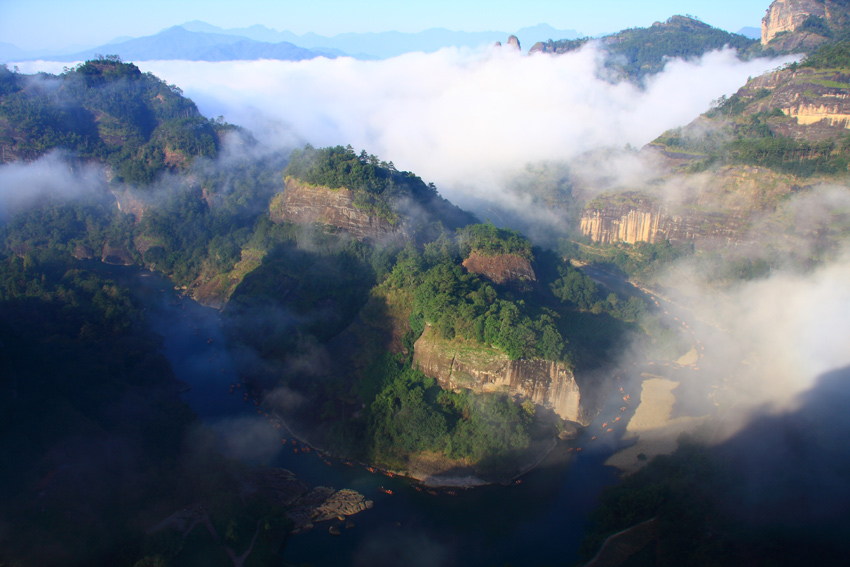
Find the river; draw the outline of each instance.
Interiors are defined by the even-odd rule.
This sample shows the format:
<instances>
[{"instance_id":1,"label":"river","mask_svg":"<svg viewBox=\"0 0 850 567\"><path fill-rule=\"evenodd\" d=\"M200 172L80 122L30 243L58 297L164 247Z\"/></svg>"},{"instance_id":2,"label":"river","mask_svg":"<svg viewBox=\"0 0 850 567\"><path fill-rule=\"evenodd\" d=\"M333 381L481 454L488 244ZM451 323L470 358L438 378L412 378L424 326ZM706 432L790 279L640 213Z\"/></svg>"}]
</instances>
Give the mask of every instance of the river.
<instances>
[{"instance_id":1,"label":"river","mask_svg":"<svg viewBox=\"0 0 850 567\"><path fill-rule=\"evenodd\" d=\"M288 537L283 554L287 563L321 566L356 565L450 565L479 566L512 564L525 566L572 564L577 560L587 514L593 510L602 489L617 482L616 472L602 463L620 446L621 427L607 436L600 432L600 422L619 411L622 400L615 395L579 440L580 454L561 444L533 471L524 476L521 485L489 486L436 496L414 490L407 479L371 473L361 466L349 467L335 460L330 467L313 453L294 453L291 446L280 442L287 432L274 429L252 403L244 403L240 388L230 395L230 385L236 382L236 368L226 346L219 312L180 296L166 279L138 268L98 265L94 268L124 282L144 301L148 321L164 339L164 352L178 377L192 388L182 395L199 417L219 434L225 451L245 461L290 469L307 484L356 489L374 502L374 507L353 517L355 527L333 537L322 523L310 531ZM379 491L381 486L393 491L392 496ZM632 411L624 413L623 425ZM591 443L590 436L600 436ZM622 384L629 385L624 375Z\"/></svg>"}]
</instances>

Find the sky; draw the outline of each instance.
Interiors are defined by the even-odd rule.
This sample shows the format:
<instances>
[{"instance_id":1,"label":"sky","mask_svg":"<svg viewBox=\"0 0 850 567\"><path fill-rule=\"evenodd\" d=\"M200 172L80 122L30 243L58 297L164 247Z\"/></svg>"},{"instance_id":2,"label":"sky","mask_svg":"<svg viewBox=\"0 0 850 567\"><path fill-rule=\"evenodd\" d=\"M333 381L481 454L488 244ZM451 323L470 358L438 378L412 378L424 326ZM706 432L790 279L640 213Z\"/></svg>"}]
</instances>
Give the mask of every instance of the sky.
<instances>
[{"instance_id":1,"label":"sky","mask_svg":"<svg viewBox=\"0 0 850 567\"><path fill-rule=\"evenodd\" d=\"M243 0L239 2L214 0L75 0L0 0L0 40L26 50L66 48L70 46L95 47L119 37L139 37L154 34L168 27L196 20L227 28L259 24L281 31L286 30L301 34L311 32L330 36L345 32L418 31L438 27L459 31L501 31L512 33L523 27L546 23L558 29L575 30L584 35L598 35L632 27L645 27L676 14L690 14L714 26L734 32L745 26L758 27L771 0L716 0L710 3L693 0L599 0L595 2L564 0L465 0L364 0L358 3L347 0Z\"/></svg>"}]
</instances>

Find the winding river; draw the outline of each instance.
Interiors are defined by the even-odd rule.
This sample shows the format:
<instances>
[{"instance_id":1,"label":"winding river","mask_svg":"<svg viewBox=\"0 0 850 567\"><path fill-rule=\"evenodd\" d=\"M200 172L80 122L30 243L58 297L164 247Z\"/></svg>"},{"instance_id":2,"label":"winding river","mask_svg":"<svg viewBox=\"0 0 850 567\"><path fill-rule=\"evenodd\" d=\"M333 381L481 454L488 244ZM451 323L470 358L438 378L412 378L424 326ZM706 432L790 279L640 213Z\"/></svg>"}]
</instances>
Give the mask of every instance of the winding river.
<instances>
[{"instance_id":1,"label":"winding river","mask_svg":"<svg viewBox=\"0 0 850 567\"><path fill-rule=\"evenodd\" d=\"M441 492L437 495L415 490L407 479L371 473L361 466L349 467L336 460L329 466L314 453L294 453L291 446L280 442L287 432L274 429L252 403L245 403L239 389L229 394L231 384L236 383L236 370L225 343L219 312L178 295L169 281L156 274L133 267L99 266L97 270L123 282L143 299L150 324L164 339L164 351L179 378L191 387L183 397L205 423L219 433L225 452L249 462L290 469L307 484L356 489L374 502L374 507L353 517L356 526L334 537L322 523L309 531L288 537L283 554L287 563L322 566L351 565L561 565L576 562L587 515L594 508L602 488L617 483L616 471L603 463L620 446L621 427L606 436L598 433L603 416L617 413L623 399L613 395L600 416L576 443L584 449L579 454L561 443L535 470L524 476L522 484L458 490L454 496ZM379 490L379 486L393 491L391 496Z\"/></svg>"}]
</instances>

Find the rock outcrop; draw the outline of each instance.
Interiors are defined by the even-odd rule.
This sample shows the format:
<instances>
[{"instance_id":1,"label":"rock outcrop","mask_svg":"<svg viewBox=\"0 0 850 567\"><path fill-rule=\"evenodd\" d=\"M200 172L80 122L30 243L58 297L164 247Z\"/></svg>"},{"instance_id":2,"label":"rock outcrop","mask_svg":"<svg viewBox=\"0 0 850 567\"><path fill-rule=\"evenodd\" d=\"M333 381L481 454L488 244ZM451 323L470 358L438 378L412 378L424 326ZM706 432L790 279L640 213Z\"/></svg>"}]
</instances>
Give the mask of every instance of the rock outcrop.
<instances>
[{"instance_id":1,"label":"rock outcrop","mask_svg":"<svg viewBox=\"0 0 850 567\"><path fill-rule=\"evenodd\" d=\"M512 47L517 50L521 50L521 48L519 40L516 36L512 35L508 37L507 44L508 47Z\"/></svg>"},{"instance_id":2,"label":"rock outcrop","mask_svg":"<svg viewBox=\"0 0 850 567\"><path fill-rule=\"evenodd\" d=\"M455 341L448 341L440 338L434 329L428 326L414 345L414 365L419 367L425 374L437 380L441 387L448 389L467 388L477 392L495 392L500 391L532 400L536 404L552 410L563 419L587 425L591 421L581 404L581 394L572 371L561 363L542 360L511 360L499 350L489 347L477 345L473 348Z\"/></svg>"},{"instance_id":3,"label":"rock outcrop","mask_svg":"<svg viewBox=\"0 0 850 567\"><path fill-rule=\"evenodd\" d=\"M297 224L319 223L332 226L349 233L359 240L381 241L386 240L401 240L406 237L399 223L394 223L370 214L355 205L353 192L345 188L331 189L327 187L310 185L288 176L284 191L273 199L270 208L271 219L275 222L289 222Z\"/></svg>"},{"instance_id":4,"label":"rock outcrop","mask_svg":"<svg viewBox=\"0 0 850 567\"><path fill-rule=\"evenodd\" d=\"M829 19L829 14L826 4L821 0L775 0L768 8L762 22L761 44L765 46L781 32L793 32L810 16L814 16Z\"/></svg>"},{"instance_id":5,"label":"rock outcrop","mask_svg":"<svg viewBox=\"0 0 850 567\"><path fill-rule=\"evenodd\" d=\"M761 44L769 47L778 53L792 53L809 52L844 30L850 23L850 7L842 0L775 0L768 8L762 22ZM804 25L811 18L816 18L809 23L812 25Z\"/></svg>"},{"instance_id":6,"label":"rock outcrop","mask_svg":"<svg viewBox=\"0 0 850 567\"><path fill-rule=\"evenodd\" d=\"M338 491L330 487L318 486L298 500L293 507L286 512L287 518L294 524L293 533L312 528L315 523L346 518L373 507L373 502L365 499L363 495L351 489L342 489Z\"/></svg>"},{"instance_id":7,"label":"rock outcrop","mask_svg":"<svg viewBox=\"0 0 850 567\"><path fill-rule=\"evenodd\" d=\"M640 242L654 243L668 240L674 245L689 242L698 242L704 248L740 244L745 221L733 212L688 212L677 215L671 215L664 206L616 205L611 207L585 209L580 218L582 234L590 237L593 242L605 244L619 242L634 244Z\"/></svg>"},{"instance_id":8,"label":"rock outcrop","mask_svg":"<svg viewBox=\"0 0 850 567\"><path fill-rule=\"evenodd\" d=\"M774 210L790 196L802 189L799 179L763 167L736 165L722 167L709 173L696 174L682 173L668 179L676 188L678 201L666 200L658 193L632 191L598 197L591 201L582 212L580 218L580 231L594 242L603 243L625 242L632 244L639 242L657 243L666 240L674 244L691 244L702 249L715 249L729 246L748 245L760 241L763 237L758 228L758 219Z\"/></svg>"},{"instance_id":9,"label":"rock outcrop","mask_svg":"<svg viewBox=\"0 0 850 567\"><path fill-rule=\"evenodd\" d=\"M497 284L519 285L521 286L536 281L536 275L530 263L527 259L513 254L485 255L474 250L462 264L468 272L480 275Z\"/></svg>"}]
</instances>

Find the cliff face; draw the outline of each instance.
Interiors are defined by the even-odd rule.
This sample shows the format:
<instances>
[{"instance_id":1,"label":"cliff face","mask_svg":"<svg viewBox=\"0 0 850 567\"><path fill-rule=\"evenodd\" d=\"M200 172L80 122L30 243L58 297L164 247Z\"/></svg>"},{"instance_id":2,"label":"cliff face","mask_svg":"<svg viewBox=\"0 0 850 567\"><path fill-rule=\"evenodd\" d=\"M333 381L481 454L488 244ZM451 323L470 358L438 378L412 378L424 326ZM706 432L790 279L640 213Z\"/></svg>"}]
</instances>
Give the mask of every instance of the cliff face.
<instances>
[{"instance_id":1,"label":"cliff face","mask_svg":"<svg viewBox=\"0 0 850 567\"><path fill-rule=\"evenodd\" d=\"M651 211L637 209L627 205L621 205L608 208L585 209L580 218L582 234L589 236L593 242L602 243L626 242L632 244L639 242L653 243L668 240L673 244L680 244L686 242L697 242L704 248L739 244L741 240L744 222L734 214L713 212L670 215L664 207Z\"/></svg>"},{"instance_id":2,"label":"cliff face","mask_svg":"<svg viewBox=\"0 0 850 567\"><path fill-rule=\"evenodd\" d=\"M674 204L666 202L660 197L638 192L630 192L596 198L587 205L580 217L580 231L594 242L603 243L626 242L632 244L639 242L653 243L668 240L674 244L693 242L695 246L705 249L750 243L758 240L759 235L750 233L752 219L772 210L792 193L800 189L795 178L753 166L727 166L709 174L683 174L670 180L686 198Z\"/></svg>"},{"instance_id":3,"label":"cliff face","mask_svg":"<svg viewBox=\"0 0 850 567\"><path fill-rule=\"evenodd\" d=\"M517 284L521 285L536 281L536 275L529 261L519 256L512 254L506 254L491 256L483 255L473 251L463 263L468 272L478 274L498 284Z\"/></svg>"},{"instance_id":4,"label":"cliff face","mask_svg":"<svg viewBox=\"0 0 850 567\"><path fill-rule=\"evenodd\" d=\"M793 71L789 69L765 74L750 81L735 94L739 99L750 102L741 114L748 116L780 110L788 119L784 120L773 118L766 122L773 133L785 137L815 141L832 140L845 134L850 125L850 74L843 70L829 70L806 68L799 68Z\"/></svg>"},{"instance_id":5,"label":"cliff face","mask_svg":"<svg viewBox=\"0 0 850 567\"><path fill-rule=\"evenodd\" d=\"M762 28L761 41L762 45L766 45L778 34L784 32L793 32L811 15L828 19L828 10L823 0L775 0L768 8L762 22Z\"/></svg>"},{"instance_id":6,"label":"cliff face","mask_svg":"<svg viewBox=\"0 0 850 567\"><path fill-rule=\"evenodd\" d=\"M628 203L617 204L613 203L609 206L586 209L580 219L580 229L583 234L589 236L593 242L603 243L622 242L633 244L637 242L654 242L665 237L659 237L663 220L665 226L670 217L664 213L662 207L647 199L630 199Z\"/></svg>"},{"instance_id":7,"label":"cliff face","mask_svg":"<svg viewBox=\"0 0 850 567\"><path fill-rule=\"evenodd\" d=\"M556 412L561 418L586 425L591 423L587 413L581 406L581 394L572 371L562 364L543 360L511 360L498 350L486 347L471 348L456 342L440 339L433 328L427 327L414 346L414 363L427 375L437 380L441 387L448 389L467 388L477 392L493 392L500 391L521 396Z\"/></svg>"},{"instance_id":8,"label":"cliff face","mask_svg":"<svg viewBox=\"0 0 850 567\"><path fill-rule=\"evenodd\" d=\"M270 217L275 222L291 222L297 224L319 223L333 226L345 231L360 240L369 240L376 241L390 239L403 239L405 235L399 224L393 224L386 220L369 214L354 205L354 196L347 188L332 189L326 187L310 185L287 177L285 191L274 198L270 206Z\"/></svg>"}]
</instances>

